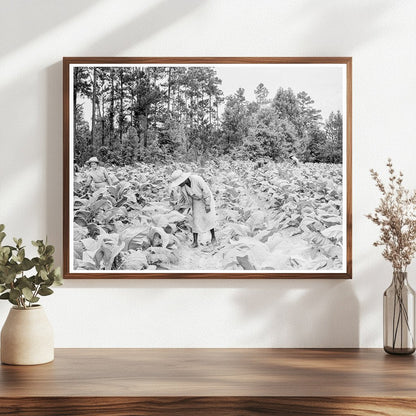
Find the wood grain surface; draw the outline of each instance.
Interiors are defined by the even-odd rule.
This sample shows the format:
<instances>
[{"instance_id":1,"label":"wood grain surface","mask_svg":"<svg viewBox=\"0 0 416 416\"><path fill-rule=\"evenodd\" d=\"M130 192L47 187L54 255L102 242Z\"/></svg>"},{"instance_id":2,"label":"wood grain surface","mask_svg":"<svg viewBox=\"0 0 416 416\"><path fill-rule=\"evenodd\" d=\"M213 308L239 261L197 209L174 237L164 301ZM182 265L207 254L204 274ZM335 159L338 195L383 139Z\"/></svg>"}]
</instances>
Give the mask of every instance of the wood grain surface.
<instances>
[{"instance_id":1,"label":"wood grain surface","mask_svg":"<svg viewBox=\"0 0 416 416\"><path fill-rule=\"evenodd\" d=\"M96 415L127 416L254 416L262 415L281 416L392 416L414 416L416 412L416 404L413 399L405 398L351 398L343 397L339 398L315 397L282 398L276 397L178 397L172 398L164 397L160 398L148 397L92 397L70 398L66 397L52 398L43 397L39 398L25 397L18 402L14 399L0 399L0 415L39 416L64 416L75 415L92 416Z\"/></svg>"},{"instance_id":2,"label":"wood grain surface","mask_svg":"<svg viewBox=\"0 0 416 416\"><path fill-rule=\"evenodd\" d=\"M35 415L199 415L336 415L416 415L416 366L414 356L390 356L377 349L133 349L57 349L55 362L39 366L15 366L1 365L0 370L0 414Z\"/></svg>"}]
</instances>

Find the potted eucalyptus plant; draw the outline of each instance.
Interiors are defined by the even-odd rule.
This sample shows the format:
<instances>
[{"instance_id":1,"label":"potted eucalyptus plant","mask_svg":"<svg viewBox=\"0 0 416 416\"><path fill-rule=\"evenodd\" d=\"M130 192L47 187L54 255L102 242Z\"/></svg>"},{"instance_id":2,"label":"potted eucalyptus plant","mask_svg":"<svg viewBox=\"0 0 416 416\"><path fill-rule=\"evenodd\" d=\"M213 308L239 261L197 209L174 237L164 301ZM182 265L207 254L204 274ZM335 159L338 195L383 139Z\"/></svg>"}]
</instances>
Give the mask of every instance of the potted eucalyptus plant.
<instances>
[{"instance_id":1,"label":"potted eucalyptus plant","mask_svg":"<svg viewBox=\"0 0 416 416\"><path fill-rule=\"evenodd\" d=\"M41 364L52 361L54 357L54 348L53 331L42 306L37 303L41 296L47 296L53 293L51 286L63 284L59 266L54 268L54 246L48 244L42 240L32 241L33 246L37 248L38 256L31 258L26 257L26 251L21 238L14 238L14 245L2 245L6 235L4 231L5 226L0 223L0 298L8 301L13 305L10 310L1 332L1 362L6 364L23 365Z\"/></svg>"}]
</instances>

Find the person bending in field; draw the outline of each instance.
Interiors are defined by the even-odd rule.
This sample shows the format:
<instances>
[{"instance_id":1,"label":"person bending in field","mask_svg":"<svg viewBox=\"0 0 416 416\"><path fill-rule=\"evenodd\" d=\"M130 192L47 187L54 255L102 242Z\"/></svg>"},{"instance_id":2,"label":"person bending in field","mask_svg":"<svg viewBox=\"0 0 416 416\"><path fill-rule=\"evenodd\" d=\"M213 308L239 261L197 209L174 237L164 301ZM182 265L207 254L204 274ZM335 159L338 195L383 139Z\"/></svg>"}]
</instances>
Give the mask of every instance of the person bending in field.
<instances>
[{"instance_id":1,"label":"person bending in field","mask_svg":"<svg viewBox=\"0 0 416 416\"><path fill-rule=\"evenodd\" d=\"M289 157L291 161L294 166L299 166L300 162L298 158L294 155L292 155Z\"/></svg>"},{"instance_id":2,"label":"person bending in field","mask_svg":"<svg viewBox=\"0 0 416 416\"><path fill-rule=\"evenodd\" d=\"M92 157L85 163L89 164L90 168L89 172L87 174L87 186L90 187L91 191L94 191L101 188L112 185L112 182L108 174L107 170L103 167L99 166L99 162L96 157Z\"/></svg>"},{"instance_id":3,"label":"person bending in field","mask_svg":"<svg viewBox=\"0 0 416 416\"><path fill-rule=\"evenodd\" d=\"M191 225L193 236L193 241L192 248L198 247L198 234L210 231L211 235L211 243L216 245L215 224L215 202L211 191L207 183L200 176L179 170L175 170L171 176L170 184L172 188L180 186L180 198L177 204L183 204L188 203L192 209L192 221Z\"/></svg>"}]
</instances>

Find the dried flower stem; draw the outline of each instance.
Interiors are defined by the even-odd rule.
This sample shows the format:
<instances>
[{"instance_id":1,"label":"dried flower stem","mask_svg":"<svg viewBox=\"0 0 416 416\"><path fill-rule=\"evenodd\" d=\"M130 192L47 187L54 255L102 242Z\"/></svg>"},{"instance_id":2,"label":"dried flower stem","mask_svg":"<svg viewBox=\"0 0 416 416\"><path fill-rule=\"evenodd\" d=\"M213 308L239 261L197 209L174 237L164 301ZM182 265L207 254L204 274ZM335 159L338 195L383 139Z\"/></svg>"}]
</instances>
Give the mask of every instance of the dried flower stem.
<instances>
[{"instance_id":1,"label":"dried flower stem","mask_svg":"<svg viewBox=\"0 0 416 416\"><path fill-rule=\"evenodd\" d=\"M379 205L375 210L374 214L368 214L367 217L373 222L380 227L380 233L379 240L373 243L376 246L385 246L382 254L385 259L391 262L394 270L404 272L410 264L416 252L416 191L410 191L403 186L403 172L397 174L393 167L390 157L387 163L389 178L387 185L383 184L376 170L370 169L371 175L382 195Z\"/></svg>"}]
</instances>

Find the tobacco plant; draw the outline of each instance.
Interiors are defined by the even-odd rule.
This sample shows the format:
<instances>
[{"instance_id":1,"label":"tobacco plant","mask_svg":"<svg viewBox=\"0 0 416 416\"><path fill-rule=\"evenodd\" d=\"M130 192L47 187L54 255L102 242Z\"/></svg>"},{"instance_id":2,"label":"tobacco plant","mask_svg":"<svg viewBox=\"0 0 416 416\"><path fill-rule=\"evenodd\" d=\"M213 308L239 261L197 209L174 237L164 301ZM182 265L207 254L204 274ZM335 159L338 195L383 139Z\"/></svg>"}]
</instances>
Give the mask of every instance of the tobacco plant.
<instances>
[{"instance_id":1,"label":"tobacco plant","mask_svg":"<svg viewBox=\"0 0 416 416\"><path fill-rule=\"evenodd\" d=\"M74 201L74 270L183 270L200 269L252 270L301 269L305 270L332 269L341 269L343 264L343 188L342 165L305 163L297 166L269 161L261 165L252 161L236 161L228 159L218 159L202 165L174 162L170 165L137 163L133 166L107 168L112 178L113 186L88 194L85 183L86 173L83 169L75 174L74 181L75 194ZM190 229L188 212L170 204L169 191L169 180L171 172L176 169L193 172L203 177L208 183L212 191L216 206L218 247L201 245L196 251L190 248L192 234Z\"/></svg>"}]
</instances>

